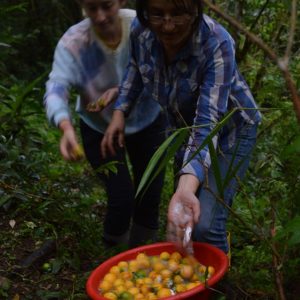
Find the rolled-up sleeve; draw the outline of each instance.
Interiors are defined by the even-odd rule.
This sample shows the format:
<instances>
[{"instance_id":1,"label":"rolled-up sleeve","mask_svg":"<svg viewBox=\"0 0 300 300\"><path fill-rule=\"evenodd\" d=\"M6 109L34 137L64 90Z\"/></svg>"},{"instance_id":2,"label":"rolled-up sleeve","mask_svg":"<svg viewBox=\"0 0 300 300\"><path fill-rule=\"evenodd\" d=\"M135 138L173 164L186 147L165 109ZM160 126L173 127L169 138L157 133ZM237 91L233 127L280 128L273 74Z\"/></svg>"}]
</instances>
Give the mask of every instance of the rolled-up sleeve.
<instances>
[{"instance_id":1,"label":"rolled-up sleeve","mask_svg":"<svg viewBox=\"0 0 300 300\"><path fill-rule=\"evenodd\" d=\"M77 67L76 68L77 64L70 52L66 49L59 43L55 49L54 58L52 69L49 75L49 79L46 83L46 91L44 97L44 105L46 109L47 117L51 123L57 126L62 119L70 119L70 113L68 105L69 95L69 91L71 87L76 86L76 82L78 82L79 71Z\"/></svg>"}]
</instances>

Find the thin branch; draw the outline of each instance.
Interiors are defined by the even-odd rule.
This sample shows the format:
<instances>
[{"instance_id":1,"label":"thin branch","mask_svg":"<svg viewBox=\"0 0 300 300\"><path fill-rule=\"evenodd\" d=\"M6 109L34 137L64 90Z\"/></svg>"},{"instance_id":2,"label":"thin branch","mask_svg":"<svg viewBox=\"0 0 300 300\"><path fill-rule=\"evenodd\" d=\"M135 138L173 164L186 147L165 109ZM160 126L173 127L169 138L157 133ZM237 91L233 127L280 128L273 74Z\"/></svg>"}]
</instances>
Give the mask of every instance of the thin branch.
<instances>
[{"instance_id":1,"label":"thin branch","mask_svg":"<svg viewBox=\"0 0 300 300\"><path fill-rule=\"evenodd\" d=\"M238 220L243 226L249 230L254 234L261 240L265 241L270 247L274 256L280 259L281 256L277 250L274 246L267 238L264 234L260 234L257 232L244 221L241 216L237 213L228 205L224 202L224 200L211 190L207 185L207 182L204 187L215 197L217 201L223 205L234 217L234 218L238 219Z\"/></svg>"},{"instance_id":2,"label":"thin branch","mask_svg":"<svg viewBox=\"0 0 300 300\"><path fill-rule=\"evenodd\" d=\"M203 0L203 3L207 5L208 7L231 25L241 32L245 34L251 42L255 44L266 53L269 58L277 64L278 68L282 71L284 79L285 79L286 85L291 94L295 112L299 125L300 123L300 97L287 65L283 60L279 58L277 54L271 49L271 47L264 43L262 39L248 30L240 23L235 19L230 16L221 10L217 5L213 5L209 0ZM291 29L295 24L294 17L292 19L292 24ZM293 0L294 7L296 0ZM293 12L293 17L295 13Z\"/></svg>"},{"instance_id":3,"label":"thin branch","mask_svg":"<svg viewBox=\"0 0 300 300\"><path fill-rule=\"evenodd\" d=\"M279 295L279 299L282 300L286 300L286 298L283 286L283 278L282 273L280 269L280 263L281 265L279 258L273 253L272 257L275 280ZM274 200L271 199L271 216L270 233L271 239L275 238L276 232L276 216L274 207L273 202ZM277 249L277 246L275 242L272 242L274 249Z\"/></svg>"},{"instance_id":4,"label":"thin branch","mask_svg":"<svg viewBox=\"0 0 300 300\"><path fill-rule=\"evenodd\" d=\"M255 19L253 23L251 24L250 29L251 30L253 30L255 26L258 22L263 13L267 7L269 3L269 0L266 0L265 4L262 7Z\"/></svg>"},{"instance_id":5,"label":"thin branch","mask_svg":"<svg viewBox=\"0 0 300 300\"><path fill-rule=\"evenodd\" d=\"M267 7L269 3L269 0L266 0L265 4L263 5L255 19L252 23L249 29L251 31L255 28L255 24L256 25L263 14L263 13ZM243 49L241 51L239 55L239 61L242 61L246 55L250 47L251 42L250 42L248 38L246 38Z\"/></svg>"},{"instance_id":6,"label":"thin branch","mask_svg":"<svg viewBox=\"0 0 300 300\"><path fill-rule=\"evenodd\" d=\"M295 33L296 29L297 8L297 0L293 0L292 2L291 15L291 22L289 35L288 42L283 60L288 66L290 55L291 57L291 52L294 40Z\"/></svg>"}]
</instances>

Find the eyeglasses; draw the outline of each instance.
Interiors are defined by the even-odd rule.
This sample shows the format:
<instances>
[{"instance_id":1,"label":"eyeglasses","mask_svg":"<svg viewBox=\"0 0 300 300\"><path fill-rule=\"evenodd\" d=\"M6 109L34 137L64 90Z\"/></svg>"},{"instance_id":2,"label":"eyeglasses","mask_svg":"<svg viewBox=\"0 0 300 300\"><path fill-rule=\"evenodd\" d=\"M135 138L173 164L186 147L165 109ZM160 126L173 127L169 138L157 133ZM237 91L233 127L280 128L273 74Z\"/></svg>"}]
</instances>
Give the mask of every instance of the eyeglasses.
<instances>
[{"instance_id":1,"label":"eyeglasses","mask_svg":"<svg viewBox=\"0 0 300 300\"><path fill-rule=\"evenodd\" d=\"M175 25L182 25L187 23L187 22L192 20L192 21L198 16L196 15L192 15L185 13L184 14L173 16L172 15L166 16L150 14L148 14L146 20L147 18L149 22L154 25L162 25L163 23L168 21L174 24Z\"/></svg>"}]
</instances>

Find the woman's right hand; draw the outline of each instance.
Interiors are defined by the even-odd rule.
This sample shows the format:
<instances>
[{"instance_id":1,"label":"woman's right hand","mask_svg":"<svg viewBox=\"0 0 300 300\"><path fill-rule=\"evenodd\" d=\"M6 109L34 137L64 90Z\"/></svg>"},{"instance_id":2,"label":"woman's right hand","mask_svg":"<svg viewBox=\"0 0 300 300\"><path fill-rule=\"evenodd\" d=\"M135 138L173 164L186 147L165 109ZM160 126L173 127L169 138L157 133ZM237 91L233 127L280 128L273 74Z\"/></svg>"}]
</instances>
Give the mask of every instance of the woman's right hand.
<instances>
[{"instance_id":1,"label":"woman's right hand","mask_svg":"<svg viewBox=\"0 0 300 300\"><path fill-rule=\"evenodd\" d=\"M124 141L125 119L124 114L123 112L119 110L115 110L113 114L112 119L105 133L101 143L101 152L103 157L106 158L109 154L113 156L117 155L116 154L116 146L122 148L124 147Z\"/></svg>"},{"instance_id":2,"label":"woman's right hand","mask_svg":"<svg viewBox=\"0 0 300 300\"><path fill-rule=\"evenodd\" d=\"M64 159L74 161L82 159L84 157L84 153L79 143L78 143L74 127L73 126L69 120L64 120L60 122L59 127L63 133L63 134L60 141L60 151Z\"/></svg>"}]
</instances>

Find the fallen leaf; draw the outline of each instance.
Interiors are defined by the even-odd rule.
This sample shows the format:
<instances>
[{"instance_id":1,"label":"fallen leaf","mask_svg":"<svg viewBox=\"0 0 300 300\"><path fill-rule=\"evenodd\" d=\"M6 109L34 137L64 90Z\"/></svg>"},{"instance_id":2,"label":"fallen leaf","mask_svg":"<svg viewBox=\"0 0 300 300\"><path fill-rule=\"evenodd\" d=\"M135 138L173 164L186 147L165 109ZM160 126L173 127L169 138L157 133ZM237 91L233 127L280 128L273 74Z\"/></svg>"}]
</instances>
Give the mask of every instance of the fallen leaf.
<instances>
[{"instance_id":1,"label":"fallen leaf","mask_svg":"<svg viewBox=\"0 0 300 300\"><path fill-rule=\"evenodd\" d=\"M15 227L16 223L16 221L15 220L11 220L10 219L9 224L12 229Z\"/></svg>"}]
</instances>

